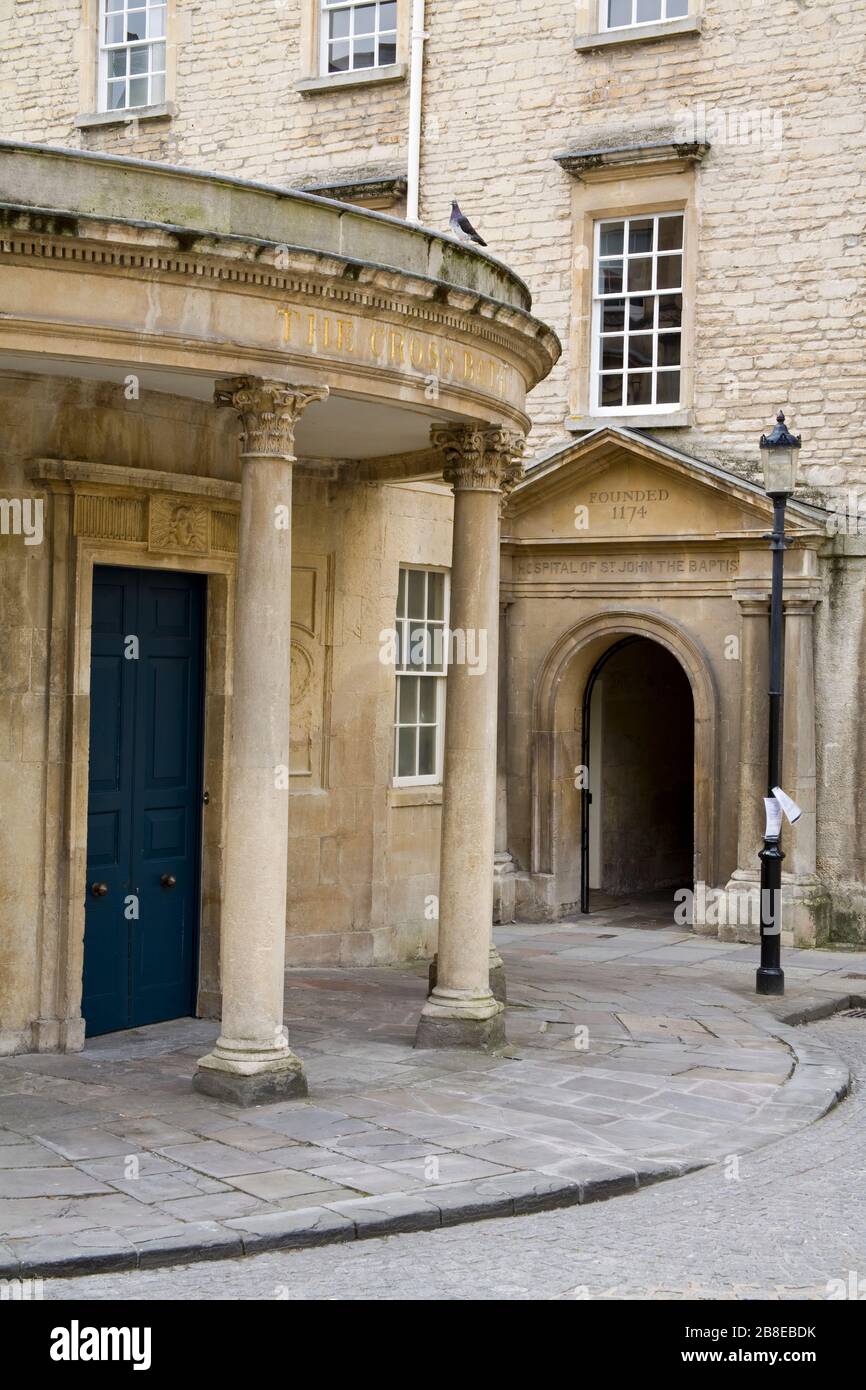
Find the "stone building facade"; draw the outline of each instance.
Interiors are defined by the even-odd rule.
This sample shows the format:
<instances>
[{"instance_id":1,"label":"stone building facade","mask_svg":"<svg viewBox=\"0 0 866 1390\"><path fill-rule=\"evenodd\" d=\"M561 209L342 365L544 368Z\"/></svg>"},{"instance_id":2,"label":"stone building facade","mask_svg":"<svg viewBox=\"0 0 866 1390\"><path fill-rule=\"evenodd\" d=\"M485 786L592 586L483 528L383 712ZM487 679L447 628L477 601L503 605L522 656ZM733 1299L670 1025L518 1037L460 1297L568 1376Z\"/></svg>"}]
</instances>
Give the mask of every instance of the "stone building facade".
<instances>
[{"instance_id":1,"label":"stone building facade","mask_svg":"<svg viewBox=\"0 0 866 1390\"><path fill-rule=\"evenodd\" d=\"M449 329L470 359L385 343L407 422L382 424L371 379L324 383L356 404L334 422L339 448L301 421L294 495L291 782L286 957L293 964L367 963L428 954L436 947L445 720L414 718L415 775L400 776L394 669L378 659L382 636L406 616L408 574L453 571L453 503L430 423L517 424L530 386L526 475L503 506L499 662L495 893L499 916L554 917L579 903L584 881L596 891L668 890L683 877L723 892L726 908L697 929L755 936L741 900L755 887L763 787L770 507L759 480L757 440L782 405L802 439L800 487L788 513L785 784L806 812L787 840L788 942L866 940L866 774L862 752L866 630L866 450L861 422L866 356L859 303L866 262L863 66L866 14L857 0L577 0L425 0L165 0L0 1L3 157L4 256L26 286L19 232L51 241L59 262L81 238L113 244L112 217L151 228L141 293L128 307L129 328L161 322L153 277L178 275L158 249L204 264L262 257L274 275L304 247L398 276L418 272L386 218L342 219L336 242L299 198L287 223L264 191L239 231L226 214L231 179L306 191L400 219L413 195L412 51L423 52L417 192L420 224L444 230L456 197L493 254L434 264L430 280L456 286ZM105 518L117 477L183 474L184 516L153 518L101 563L135 567L149 553L171 572L185 548L226 578L224 602L209 605L208 656L232 638L231 550L213 544L240 504L232 425L201 390L179 389L180 343L170 364L150 362L139 400L123 394L136 357L130 345L98 371L82 302L55 303L38 332L23 288L0 355L5 495L45 499L55 548L58 517L80 538ZM50 748L51 701L87 691L83 642L73 692L51 675L51 599L72 581L55 552L3 535L5 768L19 808L2 842L8 967L1 982L6 1048L76 1045L75 1000L48 1002L39 976L65 889L46 881L51 799L65 796ZM220 985L216 948L225 877L223 807L211 770L229 736L230 662L225 687L205 694L201 943L196 1008L217 1012ZM310 383L310 359L334 360L340 317L291 317L273 349L247 346L223 371ZM494 303L527 313L526 294L486 280L502 261L532 288L532 313L559 336L506 349L518 386L505 385L472 336ZM690 772L649 743L651 690L693 719ZM62 177L19 145L46 145L95 157ZM225 334L222 320L198 318L193 295L171 329L196 340ZM212 181L158 186L134 161L212 173ZM631 880L617 876L624 850L641 840ZM446 698L451 715L460 702L458 665ZM501 384L508 410L486 409ZM647 698L620 699L623 679ZM271 281L256 292L285 306ZM635 834L648 817L659 836Z\"/></svg>"}]
</instances>

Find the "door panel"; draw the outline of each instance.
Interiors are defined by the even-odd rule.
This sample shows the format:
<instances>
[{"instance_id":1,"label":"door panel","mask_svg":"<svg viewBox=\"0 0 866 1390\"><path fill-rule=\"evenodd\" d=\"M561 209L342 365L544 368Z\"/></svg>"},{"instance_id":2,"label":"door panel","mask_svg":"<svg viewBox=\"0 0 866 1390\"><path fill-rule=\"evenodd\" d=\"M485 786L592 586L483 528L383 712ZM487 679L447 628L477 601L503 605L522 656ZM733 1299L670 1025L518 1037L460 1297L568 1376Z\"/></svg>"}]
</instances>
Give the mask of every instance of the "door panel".
<instances>
[{"instance_id":1,"label":"door panel","mask_svg":"<svg viewBox=\"0 0 866 1390\"><path fill-rule=\"evenodd\" d=\"M183 1016L193 1012L199 892L199 846L204 582L197 576L151 571L97 568L94 573L88 869L83 1010L88 1035ZM90 890L93 883L104 884L108 891L97 899Z\"/></svg>"}]
</instances>

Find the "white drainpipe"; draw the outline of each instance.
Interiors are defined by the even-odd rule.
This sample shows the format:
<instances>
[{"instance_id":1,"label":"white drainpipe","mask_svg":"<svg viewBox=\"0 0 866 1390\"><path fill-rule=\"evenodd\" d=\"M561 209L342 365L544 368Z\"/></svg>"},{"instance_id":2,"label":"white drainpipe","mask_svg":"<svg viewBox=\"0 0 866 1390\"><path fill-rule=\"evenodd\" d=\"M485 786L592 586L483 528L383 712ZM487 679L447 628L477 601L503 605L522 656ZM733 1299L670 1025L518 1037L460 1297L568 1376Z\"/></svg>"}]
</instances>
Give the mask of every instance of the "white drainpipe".
<instances>
[{"instance_id":1,"label":"white drainpipe","mask_svg":"<svg viewBox=\"0 0 866 1390\"><path fill-rule=\"evenodd\" d=\"M408 150L407 187L407 203L406 216L408 221L416 223L419 219L423 69L424 43L428 36L425 30L425 0L413 0L412 7Z\"/></svg>"}]
</instances>

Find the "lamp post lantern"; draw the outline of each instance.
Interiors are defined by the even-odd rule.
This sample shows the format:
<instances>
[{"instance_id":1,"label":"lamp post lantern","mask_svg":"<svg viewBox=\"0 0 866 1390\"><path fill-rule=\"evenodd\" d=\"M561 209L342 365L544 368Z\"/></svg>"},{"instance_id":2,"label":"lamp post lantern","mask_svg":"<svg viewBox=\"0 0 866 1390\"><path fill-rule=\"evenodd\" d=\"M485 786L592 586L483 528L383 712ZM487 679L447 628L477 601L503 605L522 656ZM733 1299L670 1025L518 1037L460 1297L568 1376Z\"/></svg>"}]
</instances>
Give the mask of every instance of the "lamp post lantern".
<instances>
[{"instance_id":1,"label":"lamp post lantern","mask_svg":"<svg viewBox=\"0 0 866 1390\"><path fill-rule=\"evenodd\" d=\"M772 553L768 767L768 798L774 798L774 790L780 786L783 703L783 591L785 540L785 508L796 484L798 453L802 438L790 434L781 410L772 434L761 437L760 446L766 492L773 501L773 530L769 537ZM761 859L760 926L760 965L756 973L756 991L759 995L784 995L784 973L781 967L781 893L783 852L780 845L781 821L779 813L773 822L768 814Z\"/></svg>"}]
</instances>

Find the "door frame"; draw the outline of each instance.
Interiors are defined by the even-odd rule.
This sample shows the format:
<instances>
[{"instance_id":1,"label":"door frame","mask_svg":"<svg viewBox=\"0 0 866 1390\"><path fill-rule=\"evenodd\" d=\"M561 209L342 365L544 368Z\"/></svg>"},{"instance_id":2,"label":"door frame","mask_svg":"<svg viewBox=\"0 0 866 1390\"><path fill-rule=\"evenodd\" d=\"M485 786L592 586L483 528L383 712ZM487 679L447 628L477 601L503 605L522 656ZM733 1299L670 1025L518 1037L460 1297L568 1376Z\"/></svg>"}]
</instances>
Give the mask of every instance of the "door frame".
<instances>
[{"instance_id":1,"label":"door frame","mask_svg":"<svg viewBox=\"0 0 866 1390\"><path fill-rule=\"evenodd\" d=\"M221 859L228 762L234 590L240 485L211 479L143 471L139 485L126 467L39 459L32 472L50 495L48 535L51 580L47 604L50 748L44 812L45 845L41 910L36 946L39 977L39 1016L32 1028L32 1048L37 1051L79 1051L84 1045L84 1023L81 1013L86 881L89 766L90 684L93 567L100 565L193 572L206 576L202 784L209 792L209 803L202 806L199 887L200 898L196 1014L203 1017L219 1016L219 956ZM192 553L163 542L147 519L155 506L167 507L189 500L209 513L205 553Z\"/></svg>"}]
</instances>

